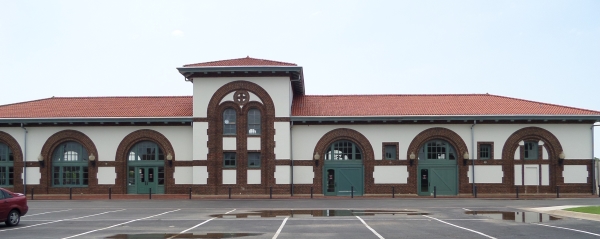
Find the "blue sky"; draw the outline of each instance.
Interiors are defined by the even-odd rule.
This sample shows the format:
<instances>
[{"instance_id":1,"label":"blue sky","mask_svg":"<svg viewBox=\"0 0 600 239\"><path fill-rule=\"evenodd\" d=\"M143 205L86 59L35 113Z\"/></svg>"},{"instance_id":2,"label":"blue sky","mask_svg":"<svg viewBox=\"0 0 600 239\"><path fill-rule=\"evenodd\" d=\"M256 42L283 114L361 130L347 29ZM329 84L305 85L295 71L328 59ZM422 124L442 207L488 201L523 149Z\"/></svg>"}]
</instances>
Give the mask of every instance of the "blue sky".
<instances>
[{"instance_id":1,"label":"blue sky","mask_svg":"<svg viewBox=\"0 0 600 239\"><path fill-rule=\"evenodd\" d=\"M174 69L184 64L243 57L247 56L296 63L304 68L307 94L436 94L487 93L600 111L600 1L296 1L0 1L0 80L4 90L0 97L0 105L57 96L192 95L192 86Z\"/></svg>"}]
</instances>

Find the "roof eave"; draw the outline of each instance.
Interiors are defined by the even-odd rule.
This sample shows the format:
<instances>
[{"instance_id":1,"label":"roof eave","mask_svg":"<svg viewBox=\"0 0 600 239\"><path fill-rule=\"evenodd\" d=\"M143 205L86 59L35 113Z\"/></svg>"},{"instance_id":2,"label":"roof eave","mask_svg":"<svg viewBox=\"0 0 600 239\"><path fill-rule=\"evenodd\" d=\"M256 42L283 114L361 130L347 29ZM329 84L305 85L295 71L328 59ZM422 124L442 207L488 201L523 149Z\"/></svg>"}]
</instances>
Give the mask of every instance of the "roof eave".
<instances>
[{"instance_id":1,"label":"roof eave","mask_svg":"<svg viewBox=\"0 0 600 239\"><path fill-rule=\"evenodd\" d=\"M193 117L96 117L92 118L84 117L75 117L73 118L0 118L0 123L16 124L47 123L112 123L136 123L145 122L154 123L158 122L189 123L193 122Z\"/></svg>"},{"instance_id":2,"label":"roof eave","mask_svg":"<svg viewBox=\"0 0 600 239\"><path fill-rule=\"evenodd\" d=\"M451 120L449 121L458 120L466 121L475 120L537 120L568 121L566 120L593 121L600 122L600 115L407 115L405 116L291 116L290 120L295 122L310 121L412 121Z\"/></svg>"}]
</instances>

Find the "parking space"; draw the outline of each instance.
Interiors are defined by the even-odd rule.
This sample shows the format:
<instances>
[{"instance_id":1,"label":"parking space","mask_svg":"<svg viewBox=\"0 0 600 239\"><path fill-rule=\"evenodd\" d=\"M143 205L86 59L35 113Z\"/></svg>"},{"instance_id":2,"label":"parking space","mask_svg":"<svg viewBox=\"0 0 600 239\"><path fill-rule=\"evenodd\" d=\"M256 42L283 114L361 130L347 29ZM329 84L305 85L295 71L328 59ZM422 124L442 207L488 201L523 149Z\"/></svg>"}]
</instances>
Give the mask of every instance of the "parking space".
<instances>
[{"instance_id":1,"label":"parking space","mask_svg":"<svg viewBox=\"0 0 600 239\"><path fill-rule=\"evenodd\" d=\"M97 201L29 201L31 211L22 218L20 226L14 227L0 226L1 238L249 238L458 238L600 238L600 224L596 221L557 217L526 211L529 207L567 205L598 205L598 199L536 200L499 200L451 199L401 200L365 199L351 200L341 199L303 200L289 199L285 200L223 200Z\"/></svg>"}]
</instances>

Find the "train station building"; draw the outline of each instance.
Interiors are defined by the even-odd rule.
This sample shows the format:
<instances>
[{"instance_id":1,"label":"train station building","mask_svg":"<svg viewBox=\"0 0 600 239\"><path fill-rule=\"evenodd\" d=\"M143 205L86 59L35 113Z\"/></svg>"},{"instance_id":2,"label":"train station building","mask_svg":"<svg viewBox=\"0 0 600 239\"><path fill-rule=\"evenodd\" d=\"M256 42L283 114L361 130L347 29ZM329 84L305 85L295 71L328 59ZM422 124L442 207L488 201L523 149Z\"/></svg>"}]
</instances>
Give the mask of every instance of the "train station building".
<instances>
[{"instance_id":1,"label":"train station building","mask_svg":"<svg viewBox=\"0 0 600 239\"><path fill-rule=\"evenodd\" d=\"M55 97L0 106L0 186L18 192L34 189L36 193L63 194L74 188L84 194L103 194L110 188L114 194L180 194L192 189L194 194L227 194L230 187L233 194L268 194L271 187L274 194L308 194L312 191L327 196L390 194L393 186L395 193L428 196L436 190L437 195L470 195L476 186L479 193L513 193L544 194L556 193L558 185L561 193L595 193L597 169L593 159L593 124L600 121L600 112L489 94L394 95L306 95L303 67L295 64L247 57L243 58L185 65L177 69L193 89L193 96L100 97Z\"/></svg>"}]
</instances>

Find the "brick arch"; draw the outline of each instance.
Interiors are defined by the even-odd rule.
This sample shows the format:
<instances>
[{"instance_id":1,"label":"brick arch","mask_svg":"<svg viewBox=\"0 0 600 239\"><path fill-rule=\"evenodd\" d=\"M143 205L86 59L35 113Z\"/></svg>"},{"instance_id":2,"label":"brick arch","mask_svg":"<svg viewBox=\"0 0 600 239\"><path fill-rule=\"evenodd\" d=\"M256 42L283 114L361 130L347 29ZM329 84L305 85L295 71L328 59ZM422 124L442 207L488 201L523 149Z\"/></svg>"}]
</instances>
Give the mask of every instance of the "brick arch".
<instances>
[{"instance_id":1,"label":"brick arch","mask_svg":"<svg viewBox=\"0 0 600 239\"><path fill-rule=\"evenodd\" d=\"M239 91L246 91L250 92L259 97L265 106L267 113L274 116L275 114L275 107L271 97L270 96L267 91L257 84L247 81L234 81L226 84L219 88L212 96L208 104L207 111L207 115L209 118L219 112L216 112L218 106L224 97L226 97L229 93Z\"/></svg>"},{"instance_id":2,"label":"brick arch","mask_svg":"<svg viewBox=\"0 0 600 239\"><path fill-rule=\"evenodd\" d=\"M367 194L374 193L374 181L373 177L374 165L374 152L370 141L361 133L355 130L347 128L338 128L325 133L316 144L312 155L319 153L320 157L318 161L319 166L313 165L314 176L313 185L317 185L316 191L320 193L323 189L322 180L323 172L322 172L325 159L325 154L328 147L335 142L341 140L347 140L353 142L361 148L363 154L364 176L364 193Z\"/></svg>"},{"instance_id":3,"label":"brick arch","mask_svg":"<svg viewBox=\"0 0 600 239\"><path fill-rule=\"evenodd\" d=\"M96 162L101 158L93 141L85 134L79 131L73 130L63 130L54 134L47 139L43 146L40 154L43 158L45 166L40 169L42 173L40 181L40 185L48 193L64 193L68 192L68 188L51 188L52 172L52 155L57 146L65 142L72 141L79 143L87 150L88 154L93 154L96 158ZM90 160L88 163L88 187L86 190L97 186L97 167L93 167Z\"/></svg>"},{"instance_id":4,"label":"brick arch","mask_svg":"<svg viewBox=\"0 0 600 239\"><path fill-rule=\"evenodd\" d=\"M119 186L122 187L122 193L127 193L127 169L128 171L127 162L129 154L129 150L136 144L142 141L150 141L155 143L162 149L165 156L170 153L173 157L172 161L176 161L177 158L171 143L164 135L156 131L148 129L143 129L132 132L124 137L117 148L115 161L121 165L120 169L117 169L117 177L116 182L121 182ZM165 162L165 193L169 193L169 189L174 185L174 177L173 179L174 167L169 166L166 159Z\"/></svg>"},{"instance_id":5,"label":"brick arch","mask_svg":"<svg viewBox=\"0 0 600 239\"><path fill-rule=\"evenodd\" d=\"M23 153L19 144L10 134L0 131L0 143L6 144L9 148L13 154L14 159L13 164L14 162L13 171L14 169L13 176L13 190L11 191L18 192L23 192L23 180L21 176L23 171L23 163L24 159Z\"/></svg>"},{"instance_id":6,"label":"brick arch","mask_svg":"<svg viewBox=\"0 0 600 239\"><path fill-rule=\"evenodd\" d=\"M208 145L209 150L208 157L208 177L207 182L216 194L227 192L227 188L222 186L223 154L223 150L222 113L225 108L233 107L237 113L236 148L238 163L236 167L237 173L236 185L243 187L246 192L263 193L267 193L269 186L275 186L274 172L276 163L274 151L275 143L274 137L275 107L271 97L266 90L257 84L247 81L233 81L224 85L214 92L208 104L207 111L209 140ZM248 138L247 125L247 113L250 108L256 108L260 110L261 114L261 132L260 136L261 146L261 184L247 185L247 142ZM223 99L233 92L253 93L253 96L248 98L244 102L236 101L235 97L230 99ZM259 103L255 98L261 99Z\"/></svg>"},{"instance_id":7,"label":"brick arch","mask_svg":"<svg viewBox=\"0 0 600 239\"><path fill-rule=\"evenodd\" d=\"M435 127L424 130L414 137L410 144L406 153L406 158L410 160L410 154L414 152L417 157L420 149L427 141L438 139L444 140L452 145L458 154L456 162L458 166L458 193L462 193L471 192L468 175L467 176L468 169L468 165L463 165L463 156L465 152L468 152L468 147L462 138L455 132L449 129L440 127ZM414 162L415 166L409 167L410 175L408 181L409 186L413 184L416 191L418 174L416 165L418 165L418 161L416 158ZM474 156L474 153L470 151L470 155Z\"/></svg>"},{"instance_id":8,"label":"brick arch","mask_svg":"<svg viewBox=\"0 0 600 239\"><path fill-rule=\"evenodd\" d=\"M505 160L514 160L514 156L515 152L519 146L519 142L525 140L544 141L544 146L548 151L548 155L550 160L556 160L561 152L563 152L562 146L560 142L554 134L545 129L537 127L528 127L517 130L513 133L505 142L502 153L502 158Z\"/></svg>"}]
</instances>

